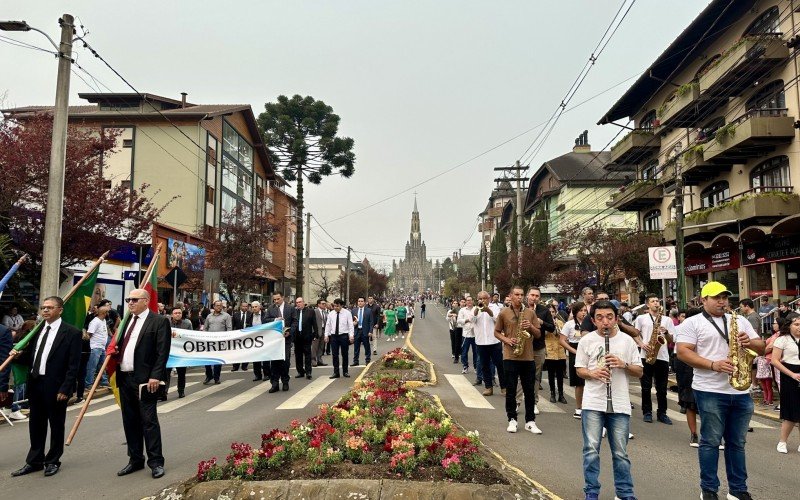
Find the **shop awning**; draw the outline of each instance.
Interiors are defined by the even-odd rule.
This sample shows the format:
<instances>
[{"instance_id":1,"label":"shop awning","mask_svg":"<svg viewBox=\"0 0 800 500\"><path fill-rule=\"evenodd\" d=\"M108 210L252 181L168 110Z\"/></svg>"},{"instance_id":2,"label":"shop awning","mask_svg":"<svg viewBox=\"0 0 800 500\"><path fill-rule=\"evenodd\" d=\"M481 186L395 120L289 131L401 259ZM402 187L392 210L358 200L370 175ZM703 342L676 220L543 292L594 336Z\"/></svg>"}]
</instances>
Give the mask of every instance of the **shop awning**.
<instances>
[{"instance_id":1,"label":"shop awning","mask_svg":"<svg viewBox=\"0 0 800 500\"><path fill-rule=\"evenodd\" d=\"M743 242L758 241L762 239L766 236L772 234L772 226L757 225L755 226L751 226L742 230L739 235L739 236Z\"/></svg>"},{"instance_id":2,"label":"shop awning","mask_svg":"<svg viewBox=\"0 0 800 500\"><path fill-rule=\"evenodd\" d=\"M800 214L793 214L795 215L788 216L780 220L771 226L771 234L780 235L791 235L800 233Z\"/></svg>"},{"instance_id":3,"label":"shop awning","mask_svg":"<svg viewBox=\"0 0 800 500\"><path fill-rule=\"evenodd\" d=\"M695 241L685 242L684 247L684 251L690 253L693 251L700 251L711 247L711 242L699 240Z\"/></svg>"},{"instance_id":4,"label":"shop awning","mask_svg":"<svg viewBox=\"0 0 800 500\"><path fill-rule=\"evenodd\" d=\"M711 242L711 247L719 247L723 246L726 247L732 245L739 240L739 235L731 233L721 233L713 238Z\"/></svg>"}]
</instances>

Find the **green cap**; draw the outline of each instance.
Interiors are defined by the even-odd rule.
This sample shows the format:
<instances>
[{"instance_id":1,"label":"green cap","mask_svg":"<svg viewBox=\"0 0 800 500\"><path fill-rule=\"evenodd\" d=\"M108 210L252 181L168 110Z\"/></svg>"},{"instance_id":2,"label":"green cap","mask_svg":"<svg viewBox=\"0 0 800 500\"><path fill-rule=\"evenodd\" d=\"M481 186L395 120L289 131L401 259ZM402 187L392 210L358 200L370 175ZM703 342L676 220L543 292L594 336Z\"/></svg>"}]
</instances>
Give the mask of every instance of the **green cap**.
<instances>
[{"instance_id":1,"label":"green cap","mask_svg":"<svg viewBox=\"0 0 800 500\"><path fill-rule=\"evenodd\" d=\"M727 289L725 285L719 282L715 281L711 281L704 286L701 291L701 297L714 297L723 294L732 295L732 293Z\"/></svg>"}]
</instances>

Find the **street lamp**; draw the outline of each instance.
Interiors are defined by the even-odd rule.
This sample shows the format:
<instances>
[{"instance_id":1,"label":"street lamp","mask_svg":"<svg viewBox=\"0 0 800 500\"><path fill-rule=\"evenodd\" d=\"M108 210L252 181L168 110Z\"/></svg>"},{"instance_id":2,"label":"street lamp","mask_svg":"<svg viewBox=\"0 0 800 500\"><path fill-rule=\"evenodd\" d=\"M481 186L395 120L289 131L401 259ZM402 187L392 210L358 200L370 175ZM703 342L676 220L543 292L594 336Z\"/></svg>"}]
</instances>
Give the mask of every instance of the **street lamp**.
<instances>
[{"instance_id":1,"label":"street lamp","mask_svg":"<svg viewBox=\"0 0 800 500\"><path fill-rule=\"evenodd\" d=\"M33 31L43 34L58 52L58 65L56 97L53 115L53 123L47 201L44 230L41 279L39 293L41 298L57 295L60 282L61 236L63 208L68 114L68 107L74 21L73 16L65 13L59 21L61 29L60 46L56 44L46 33L29 25L24 21L0 21L0 31L10 31L14 32Z\"/></svg>"}]
</instances>

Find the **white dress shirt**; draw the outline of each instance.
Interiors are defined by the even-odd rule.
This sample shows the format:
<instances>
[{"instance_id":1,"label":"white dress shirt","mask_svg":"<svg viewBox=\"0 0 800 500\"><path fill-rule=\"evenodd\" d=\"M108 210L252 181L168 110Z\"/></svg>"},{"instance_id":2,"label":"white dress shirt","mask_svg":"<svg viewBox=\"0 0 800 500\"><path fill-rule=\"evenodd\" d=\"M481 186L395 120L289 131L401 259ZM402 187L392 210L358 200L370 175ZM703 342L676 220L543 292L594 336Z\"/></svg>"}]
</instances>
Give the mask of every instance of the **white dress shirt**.
<instances>
[{"instance_id":1,"label":"white dress shirt","mask_svg":"<svg viewBox=\"0 0 800 500\"><path fill-rule=\"evenodd\" d=\"M45 323L43 326L42 332L39 336L37 342L36 349L34 353L34 360L36 359L36 355L39 351L46 329L50 326L50 331L46 342L43 348L39 370L39 375L46 375L46 365L48 357L59 330L61 323L61 318L60 318L49 324Z\"/></svg>"},{"instance_id":2,"label":"white dress shirt","mask_svg":"<svg viewBox=\"0 0 800 500\"><path fill-rule=\"evenodd\" d=\"M475 308L464 307L459 310L456 322L456 326L462 328L462 336L465 338L472 338L475 336L473 328L476 317L474 313Z\"/></svg>"},{"instance_id":3,"label":"white dress shirt","mask_svg":"<svg viewBox=\"0 0 800 500\"><path fill-rule=\"evenodd\" d=\"M351 312L345 308L343 308L338 312L339 322L339 334L347 334L352 337L354 332L353 327L353 318ZM331 311L328 315L325 330L325 336L328 337L335 334L337 313L335 311Z\"/></svg>"},{"instance_id":4,"label":"white dress shirt","mask_svg":"<svg viewBox=\"0 0 800 500\"><path fill-rule=\"evenodd\" d=\"M491 303L487 306L492 312L494 316L490 316L487 312L480 312L474 322L473 330L477 345L491 345L501 342L494 336L495 322L501 310L501 306L495 303Z\"/></svg>"},{"instance_id":5,"label":"white dress shirt","mask_svg":"<svg viewBox=\"0 0 800 500\"><path fill-rule=\"evenodd\" d=\"M134 353L137 340L143 325L150 311L146 310L139 314L136 324L132 332L127 346L120 364L120 370L124 372L132 372L134 369ZM128 320L132 322L137 315L132 315ZM123 344L124 342L124 337L127 333L127 328L123 335Z\"/></svg>"}]
</instances>

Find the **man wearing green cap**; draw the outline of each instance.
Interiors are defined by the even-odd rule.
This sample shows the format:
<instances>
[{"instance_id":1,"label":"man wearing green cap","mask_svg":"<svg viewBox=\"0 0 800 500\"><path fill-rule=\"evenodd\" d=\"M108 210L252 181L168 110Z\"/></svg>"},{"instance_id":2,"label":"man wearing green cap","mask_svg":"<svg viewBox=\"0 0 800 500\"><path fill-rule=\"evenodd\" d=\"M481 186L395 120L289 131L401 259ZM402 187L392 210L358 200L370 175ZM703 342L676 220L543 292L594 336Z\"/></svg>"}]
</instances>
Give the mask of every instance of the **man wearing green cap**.
<instances>
[{"instance_id":1,"label":"man wearing green cap","mask_svg":"<svg viewBox=\"0 0 800 500\"><path fill-rule=\"evenodd\" d=\"M725 458L729 493L727 498L750 500L751 496L747 490L747 476L745 456L745 439L753 409L753 402L749 392L739 391L730 385L728 378L734 370L734 366L728 357L729 349L728 339L731 326L732 316L725 313L731 293L722 283L713 281L706 284L701 290L702 313L689 318L676 328L676 345L678 358L694 368L693 390L701 420L699 452L701 499L716 500L720 483L717 475L720 443L725 435ZM744 347L763 355L765 345L746 318L737 317L738 341Z\"/></svg>"}]
</instances>

